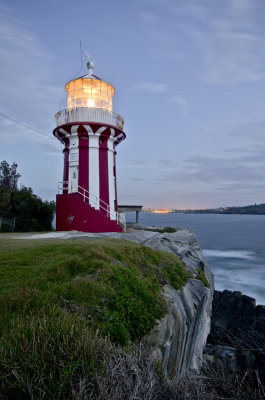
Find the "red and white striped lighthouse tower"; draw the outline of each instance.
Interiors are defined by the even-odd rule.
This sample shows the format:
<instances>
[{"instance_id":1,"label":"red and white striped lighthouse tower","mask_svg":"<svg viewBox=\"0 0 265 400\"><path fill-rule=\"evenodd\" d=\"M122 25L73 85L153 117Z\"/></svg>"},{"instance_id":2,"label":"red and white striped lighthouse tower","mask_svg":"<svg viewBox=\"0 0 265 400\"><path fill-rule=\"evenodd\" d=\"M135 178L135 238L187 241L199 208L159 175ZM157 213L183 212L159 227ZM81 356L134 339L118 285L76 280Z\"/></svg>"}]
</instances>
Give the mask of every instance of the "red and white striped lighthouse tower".
<instances>
[{"instance_id":1,"label":"red and white striped lighthouse tower","mask_svg":"<svg viewBox=\"0 0 265 400\"><path fill-rule=\"evenodd\" d=\"M57 128L52 132L64 146L64 163L63 182L59 182L59 190L56 199L56 230L63 231L75 230L87 232L118 232L123 230L124 224L117 210L117 197L115 151L116 147L125 137L123 130L124 121L122 117L112 111L112 98L114 94L114 88L108 83L93 75L94 63L88 60L88 74L66 83L67 101L67 108L58 112L55 116Z\"/></svg>"}]
</instances>

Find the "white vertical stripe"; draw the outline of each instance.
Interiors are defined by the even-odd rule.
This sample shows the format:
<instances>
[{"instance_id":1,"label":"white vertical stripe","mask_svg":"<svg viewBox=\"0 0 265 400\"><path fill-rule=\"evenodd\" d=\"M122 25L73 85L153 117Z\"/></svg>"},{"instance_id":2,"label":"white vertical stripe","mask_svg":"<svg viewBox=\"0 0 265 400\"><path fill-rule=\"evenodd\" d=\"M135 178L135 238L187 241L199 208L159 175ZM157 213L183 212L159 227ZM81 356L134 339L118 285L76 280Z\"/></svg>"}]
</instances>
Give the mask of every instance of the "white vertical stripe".
<instances>
[{"instance_id":1,"label":"white vertical stripe","mask_svg":"<svg viewBox=\"0 0 265 400\"><path fill-rule=\"evenodd\" d=\"M109 192L109 203L110 207L114 210L115 204L114 202L115 198L115 191L114 174L113 170L114 164L114 154L113 143L113 139L111 136L108 140L108 172ZM110 218L113 220L117 219L116 218L116 213L112 212L110 214Z\"/></svg>"},{"instance_id":2,"label":"white vertical stripe","mask_svg":"<svg viewBox=\"0 0 265 400\"><path fill-rule=\"evenodd\" d=\"M73 134L69 136L69 183L69 187L68 191L69 193L78 191L78 180L79 160L79 148L78 150L79 140L77 134Z\"/></svg>"},{"instance_id":3,"label":"white vertical stripe","mask_svg":"<svg viewBox=\"0 0 265 400\"><path fill-rule=\"evenodd\" d=\"M89 201L90 205L96 209L99 209L99 136L91 136L93 135L89 136L89 191L90 199Z\"/></svg>"}]
</instances>

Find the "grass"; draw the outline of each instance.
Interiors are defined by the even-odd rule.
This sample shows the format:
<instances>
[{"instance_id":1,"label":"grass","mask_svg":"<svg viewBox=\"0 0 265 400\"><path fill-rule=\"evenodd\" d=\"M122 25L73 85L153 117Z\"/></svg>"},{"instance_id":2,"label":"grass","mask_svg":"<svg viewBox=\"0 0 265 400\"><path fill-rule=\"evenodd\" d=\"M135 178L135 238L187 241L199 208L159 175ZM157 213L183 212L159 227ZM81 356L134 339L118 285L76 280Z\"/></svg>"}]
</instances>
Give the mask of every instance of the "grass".
<instances>
[{"instance_id":1,"label":"grass","mask_svg":"<svg viewBox=\"0 0 265 400\"><path fill-rule=\"evenodd\" d=\"M204 285L205 286L208 288L210 288L210 287L209 283L206 277L204 272L200 269L197 269L197 279L201 280L201 281Z\"/></svg>"},{"instance_id":2,"label":"grass","mask_svg":"<svg viewBox=\"0 0 265 400\"><path fill-rule=\"evenodd\" d=\"M160 294L160 287L167 283L178 289L185 284L188 278L181 260L171 254L151 249L132 242L112 239L88 240L33 240L13 239L13 235L0 235L0 251L1 255L0 272L0 398L16 399L33 398L62 399L71 398L78 377L93 375L96 369L99 374L104 368L104 360L100 362L98 357L105 345L104 337L119 345L126 346L133 342L139 342L141 338L153 328L157 319L161 318L166 312L165 304Z\"/></svg>"}]
</instances>

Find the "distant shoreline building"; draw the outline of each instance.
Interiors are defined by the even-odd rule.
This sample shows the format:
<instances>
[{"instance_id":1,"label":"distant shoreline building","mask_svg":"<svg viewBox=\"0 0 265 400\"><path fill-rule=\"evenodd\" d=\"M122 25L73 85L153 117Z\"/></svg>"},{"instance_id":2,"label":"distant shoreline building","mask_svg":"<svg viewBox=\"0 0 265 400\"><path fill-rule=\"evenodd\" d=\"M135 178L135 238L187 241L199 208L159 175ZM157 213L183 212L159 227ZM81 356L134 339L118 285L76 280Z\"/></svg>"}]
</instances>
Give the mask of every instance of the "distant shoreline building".
<instances>
[{"instance_id":1,"label":"distant shoreline building","mask_svg":"<svg viewBox=\"0 0 265 400\"><path fill-rule=\"evenodd\" d=\"M88 232L118 232L124 230L125 224L123 216L118 213L116 174L116 146L127 137L123 131L124 121L120 115L112 111L112 100L114 93L114 88L108 83L102 80L93 74L94 63L88 60L88 74L68 82L65 87L67 94L67 108L58 112L55 116L57 126L52 133L63 145L64 162L63 181L58 184L58 194L56 198L56 231L63 231L74 230Z\"/></svg>"}]
</instances>

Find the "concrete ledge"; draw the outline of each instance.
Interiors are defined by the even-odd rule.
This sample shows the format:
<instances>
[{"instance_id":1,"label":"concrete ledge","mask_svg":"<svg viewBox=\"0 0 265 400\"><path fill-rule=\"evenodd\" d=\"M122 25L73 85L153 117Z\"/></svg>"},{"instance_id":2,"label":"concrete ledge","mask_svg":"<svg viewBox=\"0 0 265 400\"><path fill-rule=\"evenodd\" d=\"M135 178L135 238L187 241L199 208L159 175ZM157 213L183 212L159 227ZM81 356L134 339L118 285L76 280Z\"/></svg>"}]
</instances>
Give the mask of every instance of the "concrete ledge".
<instances>
[{"instance_id":1,"label":"concrete ledge","mask_svg":"<svg viewBox=\"0 0 265 400\"><path fill-rule=\"evenodd\" d=\"M144 206L136 205L118 205L118 212L121 213L132 212L136 212L136 224L140 223L139 222L139 212L141 212L143 207Z\"/></svg>"}]
</instances>

